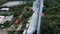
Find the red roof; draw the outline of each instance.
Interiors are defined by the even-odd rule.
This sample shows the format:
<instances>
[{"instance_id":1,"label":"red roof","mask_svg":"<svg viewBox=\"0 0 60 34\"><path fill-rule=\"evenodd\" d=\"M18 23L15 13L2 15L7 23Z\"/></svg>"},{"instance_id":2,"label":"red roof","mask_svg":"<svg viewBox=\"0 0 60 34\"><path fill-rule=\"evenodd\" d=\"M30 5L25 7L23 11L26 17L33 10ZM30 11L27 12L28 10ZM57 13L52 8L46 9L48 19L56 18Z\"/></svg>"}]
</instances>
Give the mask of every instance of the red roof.
<instances>
[{"instance_id":1,"label":"red roof","mask_svg":"<svg viewBox=\"0 0 60 34\"><path fill-rule=\"evenodd\" d=\"M45 15L43 11L42 16L44 16Z\"/></svg>"},{"instance_id":2,"label":"red roof","mask_svg":"<svg viewBox=\"0 0 60 34\"><path fill-rule=\"evenodd\" d=\"M17 24L18 24L19 20L17 18L14 23Z\"/></svg>"}]
</instances>

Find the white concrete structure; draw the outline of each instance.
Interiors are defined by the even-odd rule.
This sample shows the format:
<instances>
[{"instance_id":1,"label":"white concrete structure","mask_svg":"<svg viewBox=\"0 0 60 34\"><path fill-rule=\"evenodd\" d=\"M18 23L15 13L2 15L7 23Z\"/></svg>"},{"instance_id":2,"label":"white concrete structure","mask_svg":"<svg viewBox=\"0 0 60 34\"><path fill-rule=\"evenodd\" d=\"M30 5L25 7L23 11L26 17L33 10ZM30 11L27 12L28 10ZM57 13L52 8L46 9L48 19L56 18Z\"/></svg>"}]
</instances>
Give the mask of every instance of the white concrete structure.
<instances>
[{"instance_id":1,"label":"white concrete structure","mask_svg":"<svg viewBox=\"0 0 60 34\"><path fill-rule=\"evenodd\" d=\"M34 33L37 29L38 23L39 18L41 15L41 13L39 17L39 15L39 14L38 14L40 10L39 11L40 5L40 4L39 0L35 0L37 1L34 1L33 6L32 8L34 12L32 16L31 21L29 27L27 31L27 34L33 34L33 31ZM44 5L40 6L43 7L43 6Z\"/></svg>"},{"instance_id":2,"label":"white concrete structure","mask_svg":"<svg viewBox=\"0 0 60 34\"><path fill-rule=\"evenodd\" d=\"M29 24L27 24L26 27L27 29L29 26Z\"/></svg>"},{"instance_id":3,"label":"white concrete structure","mask_svg":"<svg viewBox=\"0 0 60 34\"><path fill-rule=\"evenodd\" d=\"M23 32L23 34L26 34L27 30L26 28Z\"/></svg>"},{"instance_id":4,"label":"white concrete structure","mask_svg":"<svg viewBox=\"0 0 60 34\"><path fill-rule=\"evenodd\" d=\"M9 16L6 16L3 21L2 23L6 22L7 21L11 21L13 17L13 15Z\"/></svg>"},{"instance_id":5,"label":"white concrete structure","mask_svg":"<svg viewBox=\"0 0 60 34\"><path fill-rule=\"evenodd\" d=\"M4 16L0 16L0 24L4 24L2 23L5 17Z\"/></svg>"},{"instance_id":6,"label":"white concrete structure","mask_svg":"<svg viewBox=\"0 0 60 34\"><path fill-rule=\"evenodd\" d=\"M34 10L32 11L38 11L40 3L39 4L39 0L35 0L37 1L34 1L32 9ZM44 7L44 5L41 6Z\"/></svg>"},{"instance_id":7,"label":"white concrete structure","mask_svg":"<svg viewBox=\"0 0 60 34\"><path fill-rule=\"evenodd\" d=\"M33 3L33 7L32 8L34 12L31 18L31 21L29 27L27 31L27 34L33 34L33 32L35 32L37 28L38 22L37 24L38 15L39 3L40 2L36 1Z\"/></svg>"},{"instance_id":8,"label":"white concrete structure","mask_svg":"<svg viewBox=\"0 0 60 34\"><path fill-rule=\"evenodd\" d=\"M7 17L1 16L0 17L0 24L2 24L6 22L7 21L11 21L13 19L13 15L9 16L5 16Z\"/></svg>"},{"instance_id":9,"label":"white concrete structure","mask_svg":"<svg viewBox=\"0 0 60 34\"><path fill-rule=\"evenodd\" d=\"M40 30L41 20L42 12L43 4L43 0L38 1L40 0L36 0L33 4L33 8L32 8L34 12L32 16L32 19L30 23L29 27L27 31L27 34L33 34L33 31L34 33L37 29L37 34L40 34Z\"/></svg>"},{"instance_id":10,"label":"white concrete structure","mask_svg":"<svg viewBox=\"0 0 60 34\"><path fill-rule=\"evenodd\" d=\"M9 11L9 8L1 8L0 10L4 10Z\"/></svg>"},{"instance_id":11,"label":"white concrete structure","mask_svg":"<svg viewBox=\"0 0 60 34\"><path fill-rule=\"evenodd\" d=\"M9 16L6 16L6 20L11 21L13 19L13 15Z\"/></svg>"},{"instance_id":12,"label":"white concrete structure","mask_svg":"<svg viewBox=\"0 0 60 34\"><path fill-rule=\"evenodd\" d=\"M11 1L9 2L8 2L2 5L3 6L7 6L8 7L18 5L20 5L27 2L21 1Z\"/></svg>"},{"instance_id":13,"label":"white concrete structure","mask_svg":"<svg viewBox=\"0 0 60 34\"><path fill-rule=\"evenodd\" d=\"M37 16L38 18L37 14L38 16L37 12L34 12L34 15L33 13L32 17L29 27L27 31L27 34L32 34L34 31L35 33L35 31L37 28Z\"/></svg>"},{"instance_id":14,"label":"white concrete structure","mask_svg":"<svg viewBox=\"0 0 60 34\"><path fill-rule=\"evenodd\" d=\"M32 9L34 10L32 11L38 11L39 7L39 2L38 1L34 1Z\"/></svg>"}]
</instances>

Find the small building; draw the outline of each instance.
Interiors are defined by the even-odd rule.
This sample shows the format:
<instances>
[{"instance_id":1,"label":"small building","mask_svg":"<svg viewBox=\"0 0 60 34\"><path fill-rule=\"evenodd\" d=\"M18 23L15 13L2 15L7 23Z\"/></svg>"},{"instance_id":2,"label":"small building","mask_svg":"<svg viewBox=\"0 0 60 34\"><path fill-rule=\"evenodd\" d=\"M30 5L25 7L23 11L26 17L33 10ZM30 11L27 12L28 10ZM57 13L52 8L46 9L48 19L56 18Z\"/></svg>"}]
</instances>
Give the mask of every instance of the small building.
<instances>
[{"instance_id":1,"label":"small building","mask_svg":"<svg viewBox=\"0 0 60 34\"><path fill-rule=\"evenodd\" d=\"M18 24L19 20L17 18L14 23L14 24Z\"/></svg>"}]
</instances>

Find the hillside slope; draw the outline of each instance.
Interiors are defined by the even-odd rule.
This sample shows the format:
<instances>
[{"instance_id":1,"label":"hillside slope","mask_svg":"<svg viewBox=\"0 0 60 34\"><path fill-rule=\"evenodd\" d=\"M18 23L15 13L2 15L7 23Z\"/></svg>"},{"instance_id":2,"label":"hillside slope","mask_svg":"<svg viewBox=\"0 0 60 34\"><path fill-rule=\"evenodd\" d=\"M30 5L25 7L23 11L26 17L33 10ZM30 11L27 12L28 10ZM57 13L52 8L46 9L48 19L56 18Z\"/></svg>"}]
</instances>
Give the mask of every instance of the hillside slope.
<instances>
[{"instance_id":1,"label":"hillside slope","mask_svg":"<svg viewBox=\"0 0 60 34\"><path fill-rule=\"evenodd\" d=\"M43 16L42 19L41 32L43 34L60 34L60 0L44 0L44 7L43 11L45 14L44 18Z\"/></svg>"}]
</instances>

